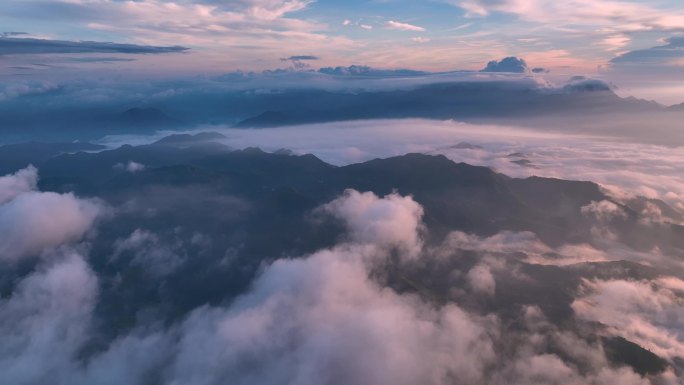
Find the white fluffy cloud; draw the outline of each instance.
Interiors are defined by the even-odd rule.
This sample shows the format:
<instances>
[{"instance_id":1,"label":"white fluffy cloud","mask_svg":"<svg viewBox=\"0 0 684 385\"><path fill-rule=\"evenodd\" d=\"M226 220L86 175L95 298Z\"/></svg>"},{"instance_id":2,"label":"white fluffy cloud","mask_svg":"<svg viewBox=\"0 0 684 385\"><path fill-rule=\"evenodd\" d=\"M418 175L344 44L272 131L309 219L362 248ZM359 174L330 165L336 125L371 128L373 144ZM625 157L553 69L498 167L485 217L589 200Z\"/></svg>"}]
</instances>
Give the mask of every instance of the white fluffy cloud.
<instances>
[{"instance_id":1,"label":"white fluffy cloud","mask_svg":"<svg viewBox=\"0 0 684 385\"><path fill-rule=\"evenodd\" d=\"M385 26L388 29L398 30L402 31L423 32L425 31L425 28L411 24L392 20L386 23Z\"/></svg>"},{"instance_id":2,"label":"white fluffy cloud","mask_svg":"<svg viewBox=\"0 0 684 385\"><path fill-rule=\"evenodd\" d=\"M325 205L323 209L344 221L348 229L351 241L356 243L377 245L387 249L396 248L408 257L416 257L422 246L421 235L423 208L410 197L403 197L396 194L390 194L381 199L371 192L361 193L352 189L345 191L343 196Z\"/></svg>"},{"instance_id":3,"label":"white fluffy cloud","mask_svg":"<svg viewBox=\"0 0 684 385\"><path fill-rule=\"evenodd\" d=\"M595 217L597 220L605 222L611 220L615 218L626 218L626 213L620 207L613 202L605 200L599 202L593 201L590 204L583 207L581 209L582 214Z\"/></svg>"},{"instance_id":4,"label":"white fluffy cloud","mask_svg":"<svg viewBox=\"0 0 684 385\"><path fill-rule=\"evenodd\" d=\"M3 374L3 383L16 384L65 383L65 378L79 370L74 357L89 337L88 331L97 294L97 279L81 256L74 254L59 256L60 260L42 267L19 282L15 290L9 298L0 301L0 334L3 340L0 350L0 370Z\"/></svg>"},{"instance_id":5,"label":"white fluffy cloud","mask_svg":"<svg viewBox=\"0 0 684 385\"><path fill-rule=\"evenodd\" d=\"M616 240L617 236L612 230L608 224L615 219L626 218L627 216L623 209L613 202L605 200L599 202L593 201L589 204L581 208L581 213L586 216L594 218L599 223L591 227L591 232L595 238L601 239Z\"/></svg>"},{"instance_id":6,"label":"white fluffy cloud","mask_svg":"<svg viewBox=\"0 0 684 385\"><path fill-rule=\"evenodd\" d=\"M26 168L18 171L16 173L0 177L0 205L1 205L13 199L19 195L36 189L38 178L37 168L30 166Z\"/></svg>"},{"instance_id":7,"label":"white fluffy cloud","mask_svg":"<svg viewBox=\"0 0 684 385\"><path fill-rule=\"evenodd\" d=\"M0 261L9 262L15 261L21 257L38 255L45 250L78 240L89 230L102 210L101 205L95 201L79 199L70 193L63 194L33 191L36 184L37 176L35 168L30 167L14 174L0 179L0 195L8 200L0 205Z\"/></svg>"},{"instance_id":8,"label":"white fluffy cloud","mask_svg":"<svg viewBox=\"0 0 684 385\"><path fill-rule=\"evenodd\" d=\"M194 313L184 325L181 352L174 366L173 375L182 383L215 384L228 377L238 384L260 383L269 384L281 383L284 379L295 384L334 384L353 383L376 384L445 384L455 377L471 383L481 381L484 367L494 358L491 342L486 334L487 322L472 317L453 304L437 310L413 296L404 296L383 288L371 280L363 259L367 248L340 246L334 249L321 251L305 259L275 262L254 285L254 290L239 300L230 309L203 309ZM196 354L199 347L210 354Z\"/></svg>"},{"instance_id":9,"label":"white fluffy cloud","mask_svg":"<svg viewBox=\"0 0 684 385\"><path fill-rule=\"evenodd\" d=\"M486 294L491 296L494 295L496 287L496 281L490 270L489 266L483 264L473 267L467 274L468 282L472 290L477 293Z\"/></svg>"}]
</instances>

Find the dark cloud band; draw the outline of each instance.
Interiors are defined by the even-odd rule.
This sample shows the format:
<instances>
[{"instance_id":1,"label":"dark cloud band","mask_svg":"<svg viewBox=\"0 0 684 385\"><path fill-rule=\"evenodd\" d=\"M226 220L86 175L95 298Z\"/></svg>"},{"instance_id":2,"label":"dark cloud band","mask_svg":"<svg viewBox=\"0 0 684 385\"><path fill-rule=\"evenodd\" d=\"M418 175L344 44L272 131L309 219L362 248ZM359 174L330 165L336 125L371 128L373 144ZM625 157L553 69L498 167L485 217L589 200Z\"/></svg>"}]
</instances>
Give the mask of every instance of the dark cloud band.
<instances>
[{"instance_id":1,"label":"dark cloud band","mask_svg":"<svg viewBox=\"0 0 684 385\"><path fill-rule=\"evenodd\" d=\"M616 57L611 60L611 64L641 64L666 63L672 60L679 59L684 57L684 37L668 38L667 40L667 44L650 48L631 51L627 52Z\"/></svg>"},{"instance_id":2,"label":"dark cloud band","mask_svg":"<svg viewBox=\"0 0 684 385\"><path fill-rule=\"evenodd\" d=\"M180 46L152 46L106 42L77 41L52 40L29 38L16 38L0 37L0 55L44 54L55 54L94 53L113 53L136 54L159 54L181 52L186 52L189 48Z\"/></svg>"}]
</instances>

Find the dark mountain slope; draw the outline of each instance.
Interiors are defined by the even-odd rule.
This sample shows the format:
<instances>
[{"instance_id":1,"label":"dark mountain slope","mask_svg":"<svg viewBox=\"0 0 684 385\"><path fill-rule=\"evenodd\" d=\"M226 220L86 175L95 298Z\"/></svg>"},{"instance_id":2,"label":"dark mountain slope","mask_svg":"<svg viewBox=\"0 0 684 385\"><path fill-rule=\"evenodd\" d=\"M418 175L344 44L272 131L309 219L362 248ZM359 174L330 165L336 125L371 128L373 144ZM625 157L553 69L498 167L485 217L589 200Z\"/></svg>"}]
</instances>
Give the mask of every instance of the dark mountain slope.
<instances>
[{"instance_id":1,"label":"dark mountain slope","mask_svg":"<svg viewBox=\"0 0 684 385\"><path fill-rule=\"evenodd\" d=\"M214 186L224 193L240 197L247 201L259 201L258 205L273 211L263 215L275 215L283 211L301 217L302 213L330 200L348 188L373 192L382 196L395 191L404 195L412 195L425 209L425 221L436 240L454 229L488 236L503 230L534 232L550 245L584 242L590 239L592 219L582 214L581 208L594 201L609 200L594 183L541 178L514 179L498 174L487 168L454 163L443 156L411 154L341 167L330 166L312 155L297 156L267 153L255 148L231 152L226 146L191 145L186 148L161 143L139 147L127 146L99 153L62 154L40 165L43 186L59 189L60 180L64 182L64 187L97 194L105 198L124 193L134 193L136 187L152 184ZM665 226L659 230L644 229L635 214L614 224L643 247L654 244L649 239L674 239L681 230L675 226ZM124 168L130 162L136 162L147 167L143 172L129 173ZM165 168L165 179L157 181L155 168ZM184 176L176 181L173 176L174 171ZM191 168L168 168L185 165Z\"/></svg>"},{"instance_id":2,"label":"dark mountain slope","mask_svg":"<svg viewBox=\"0 0 684 385\"><path fill-rule=\"evenodd\" d=\"M0 175L8 174L31 164L35 166L40 166L43 162L60 154L65 153L85 151L96 151L103 150L104 146L83 142L59 143L27 142L0 146Z\"/></svg>"}]
</instances>

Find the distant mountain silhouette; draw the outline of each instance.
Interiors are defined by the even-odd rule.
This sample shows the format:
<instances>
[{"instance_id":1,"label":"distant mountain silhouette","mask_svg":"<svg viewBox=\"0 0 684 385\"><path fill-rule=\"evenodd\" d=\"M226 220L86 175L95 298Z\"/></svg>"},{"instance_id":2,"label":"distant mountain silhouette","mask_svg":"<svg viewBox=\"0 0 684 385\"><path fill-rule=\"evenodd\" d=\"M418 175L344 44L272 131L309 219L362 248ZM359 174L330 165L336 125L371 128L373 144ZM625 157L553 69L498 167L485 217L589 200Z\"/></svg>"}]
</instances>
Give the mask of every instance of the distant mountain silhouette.
<instances>
[{"instance_id":1,"label":"distant mountain silhouette","mask_svg":"<svg viewBox=\"0 0 684 385\"><path fill-rule=\"evenodd\" d=\"M179 94L160 101L157 107L134 107L123 111L113 106L94 107L82 106L45 108L45 113L37 115L27 110L0 108L0 131L17 135L60 135L64 137L85 139L98 138L113 132L147 134L163 129L185 128L202 124L230 124L238 128L259 128L301 124L372 119L421 118L443 120L453 119L466 122L522 125L541 129L629 137L662 144L684 143L684 134L673 128L682 118L684 111L677 108L667 108L651 101L620 97L604 82L581 79L559 88L547 88L515 80L446 82L395 89L383 89L335 90L315 88L285 88L278 92L248 93L237 91L194 93L192 97ZM643 128L645 122L652 122L647 133Z\"/></svg>"},{"instance_id":2,"label":"distant mountain silhouette","mask_svg":"<svg viewBox=\"0 0 684 385\"><path fill-rule=\"evenodd\" d=\"M673 105L667 108L670 110L678 112L684 112L684 103L680 103L682 104Z\"/></svg>"},{"instance_id":3,"label":"distant mountain silhouette","mask_svg":"<svg viewBox=\"0 0 684 385\"><path fill-rule=\"evenodd\" d=\"M620 113L652 113L665 111L664 107L650 101L620 97L602 82L586 82L569 85L561 90L537 90L522 88L514 83L500 82L462 82L434 84L405 90L387 91L368 91L349 93L309 90L290 91L279 94L260 96L264 105L281 107L279 111L267 110L238 122L234 127L268 127L310 123L362 119L403 118L456 119L478 119L536 117L577 114L586 115Z\"/></svg>"},{"instance_id":4,"label":"distant mountain silhouette","mask_svg":"<svg viewBox=\"0 0 684 385\"><path fill-rule=\"evenodd\" d=\"M298 119L285 113L274 111L266 111L258 115L241 121L233 126L237 128L261 128L272 127L282 125L296 124L297 122L301 122L301 119Z\"/></svg>"},{"instance_id":5,"label":"distant mountain silhouette","mask_svg":"<svg viewBox=\"0 0 684 385\"><path fill-rule=\"evenodd\" d=\"M47 160L60 154L64 153L86 151L96 151L103 150L105 146L84 142L61 143L35 142L27 142L23 143L0 146L0 176L17 170L31 164L38 166Z\"/></svg>"},{"instance_id":6,"label":"distant mountain silhouette","mask_svg":"<svg viewBox=\"0 0 684 385\"><path fill-rule=\"evenodd\" d=\"M162 128L173 128L181 123L177 120L172 118L157 108L147 107L143 108L135 107L126 110L102 122L103 125L121 129L134 130L142 130Z\"/></svg>"}]
</instances>

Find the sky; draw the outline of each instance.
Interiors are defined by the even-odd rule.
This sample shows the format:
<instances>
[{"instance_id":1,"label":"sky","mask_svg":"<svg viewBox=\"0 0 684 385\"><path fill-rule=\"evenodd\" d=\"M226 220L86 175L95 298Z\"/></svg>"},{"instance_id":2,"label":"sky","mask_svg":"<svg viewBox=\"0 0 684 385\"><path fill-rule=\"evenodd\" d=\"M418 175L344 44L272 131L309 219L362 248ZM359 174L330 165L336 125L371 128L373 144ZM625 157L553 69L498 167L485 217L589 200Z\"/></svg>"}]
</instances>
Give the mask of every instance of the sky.
<instances>
[{"instance_id":1,"label":"sky","mask_svg":"<svg viewBox=\"0 0 684 385\"><path fill-rule=\"evenodd\" d=\"M678 0L571 0L560 2L535 0L261 0L3 0L0 5L0 76L13 78L80 77L85 75L170 76L225 73L238 70L256 71L280 68L316 68L332 66L366 65L381 68L406 68L429 71L480 70L490 60L513 56L525 59L531 68L543 68L549 78L588 75L604 78L616 84L622 94L654 99L666 104L682 103L680 96L684 87L684 5Z\"/></svg>"}]
</instances>

